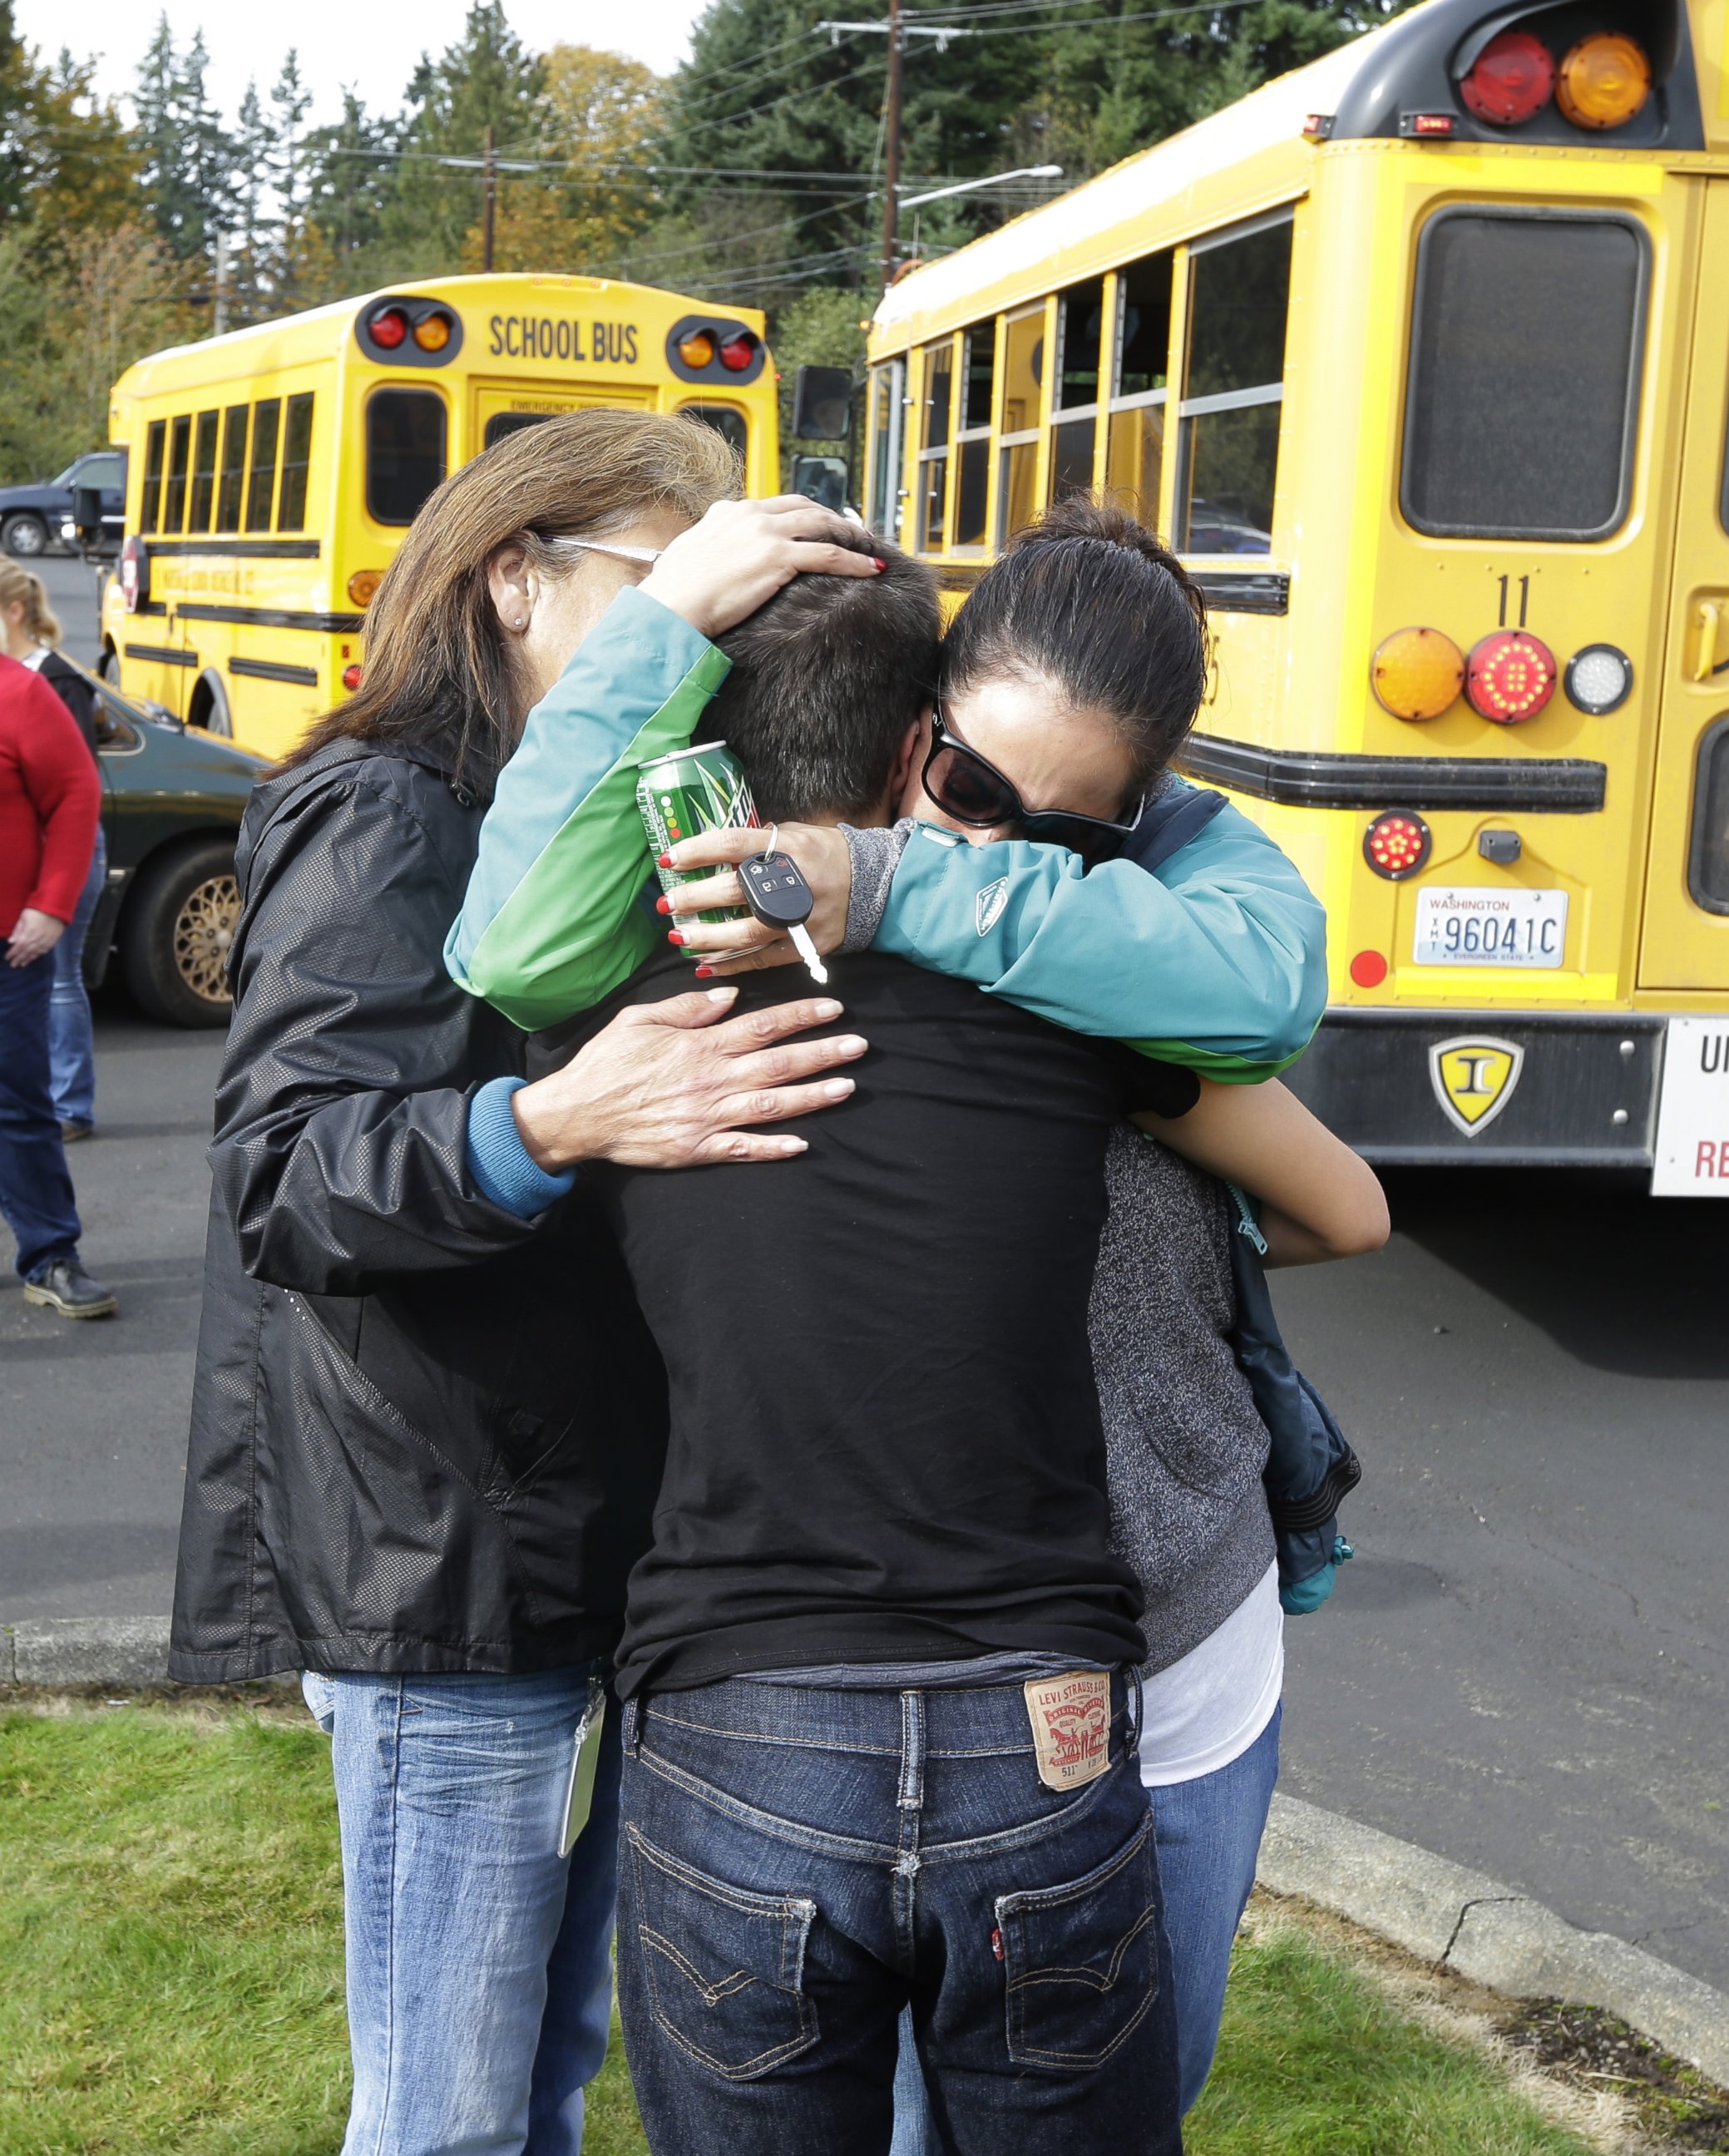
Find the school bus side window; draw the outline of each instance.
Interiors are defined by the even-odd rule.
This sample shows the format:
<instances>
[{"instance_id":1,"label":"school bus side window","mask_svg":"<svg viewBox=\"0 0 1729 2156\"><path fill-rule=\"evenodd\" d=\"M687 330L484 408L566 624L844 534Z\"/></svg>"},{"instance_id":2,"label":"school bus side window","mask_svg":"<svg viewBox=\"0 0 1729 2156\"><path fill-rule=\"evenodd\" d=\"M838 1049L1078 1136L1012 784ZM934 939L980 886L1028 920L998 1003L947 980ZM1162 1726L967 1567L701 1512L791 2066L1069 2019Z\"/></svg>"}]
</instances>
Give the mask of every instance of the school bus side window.
<instances>
[{"instance_id":1,"label":"school bus side window","mask_svg":"<svg viewBox=\"0 0 1729 2156\"><path fill-rule=\"evenodd\" d=\"M214 498L218 415L214 409L198 414L194 441L191 504L187 528L189 531L203 532L209 531Z\"/></svg>"},{"instance_id":2,"label":"school bus side window","mask_svg":"<svg viewBox=\"0 0 1729 2156\"><path fill-rule=\"evenodd\" d=\"M987 505L995 372L995 321L985 321L964 331L956 453L958 459L956 485L953 548L982 548L987 537Z\"/></svg>"},{"instance_id":3,"label":"school bus side window","mask_svg":"<svg viewBox=\"0 0 1729 2156\"><path fill-rule=\"evenodd\" d=\"M366 501L369 516L380 525L407 526L444 477L446 460L446 414L443 399L434 391L392 388L375 391L367 404Z\"/></svg>"},{"instance_id":4,"label":"school bus side window","mask_svg":"<svg viewBox=\"0 0 1729 2156\"><path fill-rule=\"evenodd\" d=\"M172 423L171 449L163 526L167 532L178 532L183 528L190 456L192 421L190 413L176 417Z\"/></svg>"},{"instance_id":5,"label":"school bus side window","mask_svg":"<svg viewBox=\"0 0 1729 2156\"><path fill-rule=\"evenodd\" d=\"M1106 490L1110 498L1152 526L1158 521L1167 389L1167 373L1170 334L1173 256L1168 249L1127 265L1119 274L1113 337L1114 366L1109 370L1112 389L1107 443Z\"/></svg>"},{"instance_id":6,"label":"school bus side window","mask_svg":"<svg viewBox=\"0 0 1729 2156\"><path fill-rule=\"evenodd\" d=\"M1030 521L1035 511L1034 494L1039 437L1039 431L1044 360L1044 307L1043 302L1008 319L1005 334L996 542L1000 547L1012 533Z\"/></svg>"},{"instance_id":7,"label":"school bus side window","mask_svg":"<svg viewBox=\"0 0 1729 2156\"><path fill-rule=\"evenodd\" d=\"M1282 372L1290 267L1291 222L1288 216L1257 231L1197 243L1191 250L1189 331L1183 396L1179 408L1181 462L1176 519L1177 549L1192 553L1270 553L1283 392Z\"/></svg>"},{"instance_id":8,"label":"school bus side window","mask_svg":"<svg viewBox=\"0 0 1729 2156\"><path fill-rule=\"evenodd\" d=\"M1090 490L1100 397L1104 289L1102 279L1094 279L1058 295L1059 366L1056 377L1049 488L1052 501Z\"/></svg>"},{"instance_id":9,"label":"school bus side window","mask_svg":"<svg viewBox=\"0 0 1729 2156\"><path fill-rule=\"evenodd\" d=\"M313 393L303 393L287 399L276 528L282 532L299 531L304 529L314 404Z\"/></svg>"},{"instance_id":10,"label":"school bus side window","mask_svg":"<svg viewBox=\"0 0 1729 2156\"><path fill-rule=\"evenodd\" d=\"M150 423L147 432L146 466L140 512L140 531L145 533L155 532L159 527L162 490L166 451L167 421L159 419Z\"/></svg>"},{"instance_id":11,"label":"school bus side window","mask_svg":"<svg viewBox=\"0 0 1729 2156\"><path fill-rule=\"evenodd\" d=\"M249 532L268 531L271 526L280 415L280 399L262 401L254 407L251 459L246 506L246 528Z\"/></svg>"},{"instance_id":12,"label":"school bus side window","mask_svg":"<svg viewBox=\"0 0 1729 2156\"><path fill-rule=\"evenodd\" d=\"M1415 529L1434 535L1590 541L1617 530L1628 514L1643 340L1647 249L1642 229L1624 217L1549 211L1537 214L1475 206L1443 210L1430 218L1419 242L1401 486L1403 513Z\"/></svg>"},{"instance_id":13,"label":"school bus side window","mask_svg":"<svg viewBox=\"0 0 1729 2156\"><path fill-rule=\"evenodd\" d=\"M243 404L227 408L224 416L220 480L218 490L216 528L222 532L237 532L240 528L243 504L249 407Z\"/></svg>"},{"instance_id":14,"label":"school bus side window","mask_svg":"<svg viewBox=\"0 0 1729 2156\"><path fill-rule=\"evenodd\" d=\"M953 412L953 341L948 339L926 349L923 357L923 422L919 454L919 495L918 546L923 551L941 552L945 540L945 505Z\"/></svg>"},{"instance_id":15,"label":"school bus side window","mask_svg":"<svg viewBox=\"0 0 1729 2156\"><path fill-rule=\"evenodd\" d=\"M893 538L898 532L901 462L901 434L906 361L897 358L873 369L870 380L869 413L870 454L866 521L870 526Z\"/></svg>"}]
</instances>

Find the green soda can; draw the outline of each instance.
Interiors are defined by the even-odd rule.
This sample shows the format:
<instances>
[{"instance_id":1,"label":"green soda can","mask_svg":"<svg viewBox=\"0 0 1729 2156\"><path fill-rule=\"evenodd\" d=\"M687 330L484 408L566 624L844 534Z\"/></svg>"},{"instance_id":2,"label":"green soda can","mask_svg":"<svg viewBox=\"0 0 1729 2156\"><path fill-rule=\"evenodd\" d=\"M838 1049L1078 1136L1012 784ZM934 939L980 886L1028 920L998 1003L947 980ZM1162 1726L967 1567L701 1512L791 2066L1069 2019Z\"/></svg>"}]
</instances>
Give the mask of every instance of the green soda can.
<instances>
[{"instance_id":1,"label":"green soda can","mask_svg":"<svg viewBox=\"0 0 1729 2156\"><path fill-rule=\"evenodd\" d=\"M715 828L760 828L761 822L741 767L721 742L694 746L642 763L636 788L637 804L657 863L657 874L663 892L672 897L684 886L708 880L717 870L683 871L659 866L658 857L681 839ZM747 908L731 907L700 912L695 916L705 923L749 917Z\"/></svg>"}]
</instances>

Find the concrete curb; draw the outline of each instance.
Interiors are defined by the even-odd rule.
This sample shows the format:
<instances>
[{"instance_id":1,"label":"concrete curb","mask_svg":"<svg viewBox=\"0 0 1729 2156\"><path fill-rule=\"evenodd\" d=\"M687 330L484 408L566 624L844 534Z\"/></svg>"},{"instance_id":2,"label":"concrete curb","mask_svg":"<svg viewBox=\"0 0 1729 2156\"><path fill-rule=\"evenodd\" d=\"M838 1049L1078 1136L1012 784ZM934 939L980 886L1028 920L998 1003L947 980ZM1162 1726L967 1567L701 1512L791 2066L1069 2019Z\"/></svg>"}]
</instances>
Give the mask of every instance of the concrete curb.
<instances>
[{"instance_id":1,"label":"concrete curb","mask_svg":"<svg viewBox=\"0 0 1729 2156\"><path fill-rule=\"evenodd\" d=\"M1612 1935L1580 1931L1530 1897L1414 1845L1296 1799L1275 1794L1257 1871L1260 1883L1276 1892L1303 1897L1426 1960L1512 1997L1551 1996L1608 2010L1718 2084L1729 2086L1729 1995Z\"/></svg>"},{"instance_id":2,"label":"concrete curb","mask_svg":"<svg viewBox=\"0 0 1729 2156\"><path fill-rule=\"evenodd\" d=\"M1260 1882L1275 1892L1303 1897L1420 1958L1511 1997L1552 1996L1609 2010L1719 2084L1729 2087L1729 1995L1612 1935L1580 1931L1528 1896L1417 1846L1296 1799L1275 1794L1258 1869ZM166 1682L169 1625L160 1618L25 1621L0 1628L0 1684L135 1687Z\"/></svg>"}]
</instances>

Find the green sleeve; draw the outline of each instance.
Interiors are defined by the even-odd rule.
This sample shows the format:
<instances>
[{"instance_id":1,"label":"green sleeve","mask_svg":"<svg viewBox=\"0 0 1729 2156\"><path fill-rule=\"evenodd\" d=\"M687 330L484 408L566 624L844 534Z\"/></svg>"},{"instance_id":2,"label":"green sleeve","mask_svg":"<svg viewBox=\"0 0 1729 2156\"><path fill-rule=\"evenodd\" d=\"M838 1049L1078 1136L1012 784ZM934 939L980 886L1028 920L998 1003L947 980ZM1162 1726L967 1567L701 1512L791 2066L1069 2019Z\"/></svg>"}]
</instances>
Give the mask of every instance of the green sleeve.
<instances>
[{"instance_id":1,"label":"green sleeve","mask_svg":"<svg viewBox=\"0 0 1729 2156\"><path fill-rule=\"evenodd\" d=\"M485 817L463 907L445 944L446 966L459 986L491 1003L525 1031L540 1029L593 1006L629 975L658 940L654 916L638 903L654 867L634 797L639 764L687 745L731 662L690 624L641 591L621 592L530 717Z\"/></svg>"},{"instance_id":2,"label":"green sleeve","mask_svg":"<svg viewBox=\"0 0 1729 2156\"><path fill-rule=\"evenodd\" d=\"M1086 869L1078 857L1059 848L1015 840L971 846L944 828L921 824L901 855L873 947L975 983L1072 1030L1125 1040L1143 1052L1224 1081L1259 1081L1296 1060L1319 1023L1326 994L1325 913L1286 856L1257 826L1229 805L1152 871L1124 858Z\"/></svg>"}]
</instances>

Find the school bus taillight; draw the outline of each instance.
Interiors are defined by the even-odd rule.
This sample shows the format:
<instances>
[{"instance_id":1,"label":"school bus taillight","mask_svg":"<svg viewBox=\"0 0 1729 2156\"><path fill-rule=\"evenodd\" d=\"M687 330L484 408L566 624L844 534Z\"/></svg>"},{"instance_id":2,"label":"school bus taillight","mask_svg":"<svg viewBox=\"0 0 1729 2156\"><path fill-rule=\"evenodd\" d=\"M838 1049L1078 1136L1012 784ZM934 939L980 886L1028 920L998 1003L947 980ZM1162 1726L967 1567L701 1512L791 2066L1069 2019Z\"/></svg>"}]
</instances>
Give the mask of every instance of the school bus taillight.
<instances>
[{"instance_id":1,"label":"school bus taillight","mask_svg":"<svg viewBox=\"0 0 1729 2156\"><path fill-rule=\"evenodd\" d=\"M351 663L344 669L341 678L343 688L349 692L356 691L361 685L363 668L357 663Z\"/></svg>"},{"instance_id":2,"label":"school bus taillight","mask_svg":"<svg viewBox=\"0 0 1729 2156\"><path fill-rule=\"evenodd\" d=\"M1521 630L1496 632L1480 639L1472 649L1467 662L1465 687L1467 699L1481 716L1502 724L1518 723L1536 716L1547 705L1555 688L1558 670L1552 653L1539 638Z\"/></svg>"},{"instance_id":3,"label":"school bus taillight","mask_svg":"<svg viewBox=\"0 0 1729 2156\"><path fill-rule=\"evenodd\" d=\"M1624 124L1643 108L1651 91L1651 69L1648 55L1634 38L1618 33L1601 33L1582 38L1568 51L1559 67L1555 91L1557 103L1565 117L1575 126L1598 130L1614 129Z\"/></svg>"},{"instance_id":4,"label":"school bus taillight","mask_svg":"<svg viewBox=\"0 0 1729 2156\"><path fill-rule=\"evenodd\" d=\"M1518 126L1530 120L1547 105L1554 90L1557 68L1547 45L1528 31L1511 28L1500 33L1485 46L1459 85L1466 106L1480 119L1500 126Z\"/></svg>"},{"instance_id":5,"label":"school bus taillight","mask_svg":"<svg viewBox=\"0 0 1729 2156\"><path fill-rule=\"evenodd\" d=\"M704 328L683 339L677 346L679 356L685 365L694 370L706 368L715 360L716 347L714 335Z\"/></svg>"},{"instance_id":6,"label":"school bus taillight","mask_svg":"<svg viewBox=\"0 0 1729 2156\"><path fill-rule=\"evenodd\" d=\"M452 326L450 318L441 312L434 311L428 314L414 326L413 335L414 342L420 349L430 352L442 352L450 341ZM377 326L374 324L374 334L376 337Z\"/></svg>"},{"instance_id":7,"label":"school bus taillight","mask_svg":"<svg viewBox=\"0 0 1729 2156\"><path fill-rule=\"evenodd\" d=\"M363 610L369 606L382 581L383 572L375 569L366 568L354 571L347 579L346 589L351 603Z\"/></svg>"},{"instance_id":8,"label":"school bus taillight","mask_svg":"<svg viewBox=\"0 0 1729 2156\"><path fill-rule=\"evenodd\" d=\"M1376 650L1372 662L1371 685L1378 701L1392 715L1413 722L1439 717L1457 701L1465 683L1465 661L1457 645L1440 631L1424 627L1403 629L1385 639Z\"/></svg>"},{"instance_id":9,"label":"school bus taillight","mask_svg":"<svg viewBox=\"0 0 1729 2156\"><path fill-rule=\"evenodd\" d=\"M406 316L398 309L386 309L372 318L367 327L372 341L382 348L392 351L401 346L408 334L408 323Z\"/></svg>"},{"instance_id":10,"label":"school bus taillight","mask_svg":"<svg viewBox=\"0 0 1729 2156\"><path fill-rule=\"evenodd\" d=\"M1427 861L1432 850L1432 834L1424 819L1413 812L1388 811L1378 815L1369 825L1364 835L1363 851L1367 865L1377 874L1389 880L1402 880L1416 873Z\"/></svg>"},{"instance_id":11,"label":"school bus taillight","mask_svg":"<svg viewBox=\"0 0 1729 2156\"><path fill-rule=\"evenodd\" d=\"M741 372L749 368L758 351L758 341L752 332L745 330L729 338L721 345L719 356L722 366L732 372Z\"/></svg>"}]
</instances>

